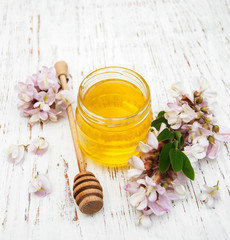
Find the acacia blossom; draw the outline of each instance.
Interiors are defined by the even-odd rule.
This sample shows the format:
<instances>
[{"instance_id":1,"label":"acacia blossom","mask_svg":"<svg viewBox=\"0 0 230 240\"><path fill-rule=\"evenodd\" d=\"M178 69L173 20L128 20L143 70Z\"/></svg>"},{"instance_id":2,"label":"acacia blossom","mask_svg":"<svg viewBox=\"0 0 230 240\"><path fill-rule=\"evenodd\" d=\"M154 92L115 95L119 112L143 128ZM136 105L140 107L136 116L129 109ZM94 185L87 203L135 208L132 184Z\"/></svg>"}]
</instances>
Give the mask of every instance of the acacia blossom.
<instances>
[{"instance_id":1,"label":"acacia blossom","mask_svg":"<svg viewBox=\"0 0 230 240\"><path fill-rule=\"evenodd\" d=\"M127 176L130 182L123 187L126 191L131 193L129 200L131 205L137 210L141 212L141 215L138 220L139 223L147 227L150 226L151 221L150 219L150 215L154 214L158 216L162 215L167 212L171 210L171 201L176 200L183 198L185 194L184 183L184 178L179 176L184 175L181 173L177 173L169 174L166 178L162 179L159 173L151 174L149 171L148 161L148 157L153 157L154 155L153 151L158 151L154 148L148 152L142 152L142 159L136 156L132 156L129 160L129 165L133 167L128 170ZM152 133L154 136L158 135L165 126L163 123L159 131L155 130L154 133L150 131L151 134L148 135L148 142L149 146L153 146L157 147L159 143L157 144L153 143L158 139L152 138ZM150 139L152 139L152 143ZM141 148L139 144L140 150Z\"/></svg>"},{"instance_id":2,"label":"acacia blossom","mask_svg":"<svg viewBox=\"0 0 230 240\"><path fill-rule=\"evenodd\" d=\"M48 142L42 137L38 137L32 141L29 147L29 151L36 155L42 155L47 151L48 147Z\"/></svg>"},{"instance_id":3,"label":"acacia blossom","mask_svg":"<svg viewBox=\"0 0 230 240\"><path fill-rule=\"evenodd\" d=\"M168 121L171 128L182 132L185 137L185 143L184 152L189 158L194 166L196 165L198 160L207 157L211 159L215 159L219 153L221 142L228 141L230 140L230 130L219 126L215 124L214 116L211 110L212 106L210 103L214 104L213 98L215 100L216 93L209 90L208 80L201 78L196 78L192 81L194 89L193 94L184 93L182 89L182 85L178 83L172 87L173 92L176 99L175 103L168 103L168 107L165 112L164 116Z\"/></svg>"},{"instance_id":4,"label":"acacia blossom","mask_svg":"<svg viewBox=\"0 0 230 240\"><path fill-rule=\"evenodd\" d=\"M204 189L201 190L201 192L200 197L199 195L201 201L207 204L208 207L213 208L215 207L215 199L216 201L219 197L219 182L218 180L217 185L216 185L212 187L205 185L204 184Z\"/></svg>"},{"instance_id":5,"label":"acacia blossom","mask_svg":"<svg viewBox=\"0 0 230 240\"><path fill-rule=\"evenodd\" d=\"M33 193L40 197L44 197L51 193L51 184L49 179L48 176L47 176L43 174L38 174L30 181L29 188L29 192L32 193Z\"/></svg>"},{"instance_id":6,"label":"acacia blossom","mask_svg":"<svg viewBox=\"0 0 230 240\"><path fill-rule=\"evenodd\" d=\"M19 82L16 88L18 92L18 97L20 101L18 105L18 109L20 110L22 116L29 117L29 123L33 124L39 121L45 122L52 121L58 121L59 118L64 115L65 110L69 104L71 104L74 100L73 94L67 90L61 90L58 78L57 79L55 68L53 67L48 68L43 66L41 70L36 74L34 74L25 81L27 83Z\"/></svg>"},{"instance_id":7,"label":"acacia blossom","mask_svg":"<svg viewBox=\"0 0 230 240\"><path fill-rule=\"evenodd\" d=\"M23 145L17 145L14 144L10 145L7 151L7 159L9 163L17 164L21 162L24 158L24 155L26 147Z\"/></svg>"},{"instance_id":8,"label":"acacia blossom","mask_svg":"<svg viewBox=\"0 0 230 240\"><path fill-rule=\"evenodd\" d=\"M157 137L166 127L167 126L163 123L160 128L158 132L154 127L151 128L151 132L150 130L147 137L147 142L146 144L141 141L140 141L138 146L136 147L136 151L138 152L147 153L154 149L157 149L158 147L158 142Z\"/></svg>"},{"instance_id":9,"label":"acacia blossom","mask_svg":"<svg viewBox=\"0 0 230 240\"><path fill-rule=\"evenodd\" d=\"M204 79L195 79L193 82L195 90L191 93L185 93L181 83L176 83L172 88L175 101L167 104L167 108L165 112L159 114L155 122L153 121L149 132L145 143L141 141L136 148L139 156L132 156L129 160L129 164L130 168L127 173L128 181L124 188L130 195L129 202L136 210L140 212L139 223L147 227L151 225L150 215L154 214L158 216L170 211L172 205L172 201L183 199L186 195L185 184L189 178L193 180L195 175L188 175L194 171L192 167L197 165L198 160L206 158L215 159L219 152L221 143L230 140L230 130L216 124L212 108L216 94L208 89L208 82ZM214 205L214 200L218 198L218 184L213 187L205 186L205 190L202 191L200 198L212 208ZM181 160L183 164L179 167L179 162L173 167L174 155L170 154L175 152L178 154L175 162L179 161L179 156L185 156ZM182 165L186 164L185 170ZM166 152L168 148L171 152ZM159 163L164 164L160 167ZM164 134L160 136L163 130ZM161 126L158 125L161 121ZM161 155L164 149L164 154Z\"/></svg>"}]
</instances>

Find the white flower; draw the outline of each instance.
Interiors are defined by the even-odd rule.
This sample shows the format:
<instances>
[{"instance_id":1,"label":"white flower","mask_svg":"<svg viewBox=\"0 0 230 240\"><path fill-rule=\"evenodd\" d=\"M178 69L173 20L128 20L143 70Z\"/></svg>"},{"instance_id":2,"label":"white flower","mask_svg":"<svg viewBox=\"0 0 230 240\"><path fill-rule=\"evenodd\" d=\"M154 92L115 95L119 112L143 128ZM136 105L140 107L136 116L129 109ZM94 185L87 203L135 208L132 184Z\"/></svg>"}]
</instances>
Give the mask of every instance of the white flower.
<instances>
[{"instance_id":1,"label":"white flower","mask_svg":"<svg viewBox=\"0 0 230 240\"><path fill-rule=\"evenodd\" d=\"M208 80L202 77L195 77L192 82L193 88L195 90L202 94L202 97L207 99L206 100L208 101L209 105L214 105L216 104L217 94L215 91L211 91L210 89L210 85Z\"/></svg>"},{"instance_id":2,"label":"white flower","mask_svg":"<svg viewBox=\"0 0 230 240\"><path fill-rule=\"evenodd\" d=\"M184 121L186 123L187 123L197 118L197 113L186 103L182 105L183 111L183 112L179 114L181 115L179 115L183 122Z\"/></svg>"},{"instance_id":3,"label":"white flower","mask_svg":"<svg viewBox=\"0 0 230 240\"><path fill-rule=\"evenodd\" d=\"M147 203L146 192L145 188L141 187L140 187L138 191L139 192L134 193L130 198L129 200L131 205L137 209L138 210L142 210L146 208L147 207Z\"/></svg>"},{"instance_id":4,"label":"white flower","mask_svg":"<svg viewBox=\"0 0 230 240\"><path fill-rule=\"evenodd\" d=\"M177 174L177 178L172 182L171 183L172 187L173 185L173 190L174 194L176 194L178 198L179 199L183 199L186 195L186 190L184 184L186 183L187 179L187 178L182 172L178 172Z\"/></svg>"},{"instance_id":5,"label":"white flower","mask_svg":"<svg viewBox=\"0 0 230 240\"><path fill-rule=\"evenodd\" d=\"M200 196L200 200L207 204L208 207L213 208L215 207L215 200L219 198L219 182L218 180L217 185L216 185L212 187L210 187L206 185L204 185L204 189L201 192Z\"/></svg>"},{"instance_id":6,"label":"white flower","mask_svg":"<svg viewBox=\"0 0 230 240\"><path fill-rule=\"evenodd\" d=\"M45 153L47 151L48 147L48 142L42 137L38 137L32 141L29 147L29 151L37 155L41 155Z\"/></svg>"},{"instance_id":7,"label":"white flower","mask_svg":"<svg viewBox=\"0 0 230 240\"><path fill-rule=\"evenodd\" d=\"M137 146L135 150L138 152L141 152L146 153L154 149L157 149L158 147L158 141L154 133L150 131L149 131L147 139L147 144L146 144L141 141L140 141L138 146Z\"/></svg>"},{"instance_id":8,"label":"white flower","mask_svg":"<svg viewBox=\"0 0 230 240\"><path fill-rule=\"evenodd\" d=\"M158 132L153 126L151 129L153 131L149 131L147 138L147 144L146 144L141 141L140 141L138 146L137 146L135 150L138 152L147 153L154 149L157 149L158 147L158 142L157 137L166 127L165 123L162 123L160 128Z\"/></svg>"},{"instance_id":9,"label":"white flower","mask_svg":"<svg viewBox=\"0 0 230 240\"><path fill-rule=\"evenodd\" d=\"M29 185L29 192L31 193L35 193L37 196L44 197L49 194L51 193L51 185L49 179L46 175L42 174L39 174L35 176L34 179L32 179Z\"/></svg>"},{"instance_id":10,"label":"white flower","mask_svg":"<svg viewBox=\"0 0 230 240\"><path fill-rule=\"evenodd\" d=\"M134 178L138 177L142 174L145 169L143 161L138 157L136 156L132 156L129 160L129 164L135 168L133 168L129 169L127 175L128 178L131 179L129 178Z\"/></svg>"},{"instance_id":11,"label":"white flower","mask_svg":"<svg viewBox=\"0 0 230 240\"><path fill-rule=\"evenodd\" d=\"M203 136L199 136L194 139L191 146L186 146L184 149L184 153L187 155L191 155L197 159L202 159L206 157L206 153L209 145L209 140L208 142L207 137Z\"/></svg>"},{"instance_id":12,"label":"white flower","mask_svg":"<svg viewBox=\"0 0 230 240\"><path fill-rule=\"evenodd\" d=\"M178 98L182 96L184 92L184 86L182 82L177 82L175 83L171 86L172 94L174 97Z\"/></svg>"},{"instance_id":13,"label":"white flower","mask_svg":"<svg viewBox=\"0 0 230 240\"><path fill-rule=\"evenodd\" d=\"M57 104L61 107L63 108L67 108L68 105L73 103L75 100L75 96L68 90L62 90L56 95L56 99L58 100Z\"/></svg>"},{"instance_id":14,"label":"white flower","mask_svg":"<svg viewBox=\"0 0 230 240\"><path fill-rule=\"evenodd\" d=\"M201 124L195 121L192 125L188 125L184 127L189 128L186 130L190 130L187 132L189 133L188 140L190 142L194 141L192 140L194 139L198 137L198 136L202 136L209 137L207 136L212 135L212 132L211 131L204 128L203 128Z\"/></svg>"},{"instance_id":15,"label":"white flower","mask_svg":"<svg viewBox=\"0 0 230 240\"><path fill-rule=\"evenodd\" d=\"M149 215L151 214L152 214L152 210L151 209L151 213L148 215L143 214L139 217L138 222L138 223L147 228L151 226L151 220Z\"/></svg>"},{"instance_id":16,"label":"white flower","mask_svg":"<svg viewBox=\"0 0 230 240\"><path fill-rule=\"evenodd\" d=\"M24 145L13 145L13 144L9 146L7 153L7 158L8 162L15 164L17 164L22 161L24 157L25 147Z\"/></svg>"},{"instance_id":17,"label":"white flower","mask_svg":"<svg viewBox=\"0 0 230 240\"><path fill-rule=\"evenodd\" d=\"M58 83L58 79L56 75L56 72L54 67L47 68L46 66L43 66L41 70L38 74L37 79L38 85L41 90L49 90L51 88L58 89L59 85Z\"/></svg>"},{"instance_id":18,"label":"white flower","mask_svg":"<svg viewBox=\"0 0 230 240\"><path fill-rule=\"evenodd\" d=\"M173 129L178 129L181 125L182 121L180 117L179 116L179 115L183 109L183 108L179 106L176 104L172 103L168 103L167 106L168 106L166 111L164 115L164 117L168 120L169 126L170 124Z\"/></svg>"}]
</instances>

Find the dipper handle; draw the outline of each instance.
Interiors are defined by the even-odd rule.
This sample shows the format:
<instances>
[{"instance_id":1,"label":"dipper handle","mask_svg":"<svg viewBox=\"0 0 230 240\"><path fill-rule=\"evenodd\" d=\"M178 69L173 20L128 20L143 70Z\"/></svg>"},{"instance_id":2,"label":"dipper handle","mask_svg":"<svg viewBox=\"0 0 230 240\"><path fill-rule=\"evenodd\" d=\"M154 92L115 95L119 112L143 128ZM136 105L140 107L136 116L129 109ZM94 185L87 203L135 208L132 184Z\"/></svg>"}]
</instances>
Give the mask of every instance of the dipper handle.
<instances>
[{"instance_id":1,"label":"dipper handle","mask_svg":"<svg viewBox=\"0 0 230 240\"><path fill-rule=\"evenodd\" d=\"M66 111L68 116L69 123L73 141L74 146L75 150L76 157L78 162L79 171L81 172L85 172L86 171L85 164L78 142L78 138L76 122L74 116L71 104L67 107ZM56 61L55 67L57 75L60 80L61 84L63 90L68 90L67 82L67 78L68 66L66 62L62 61L58 61L57 63Z\"/></svg>"}]
</instances>

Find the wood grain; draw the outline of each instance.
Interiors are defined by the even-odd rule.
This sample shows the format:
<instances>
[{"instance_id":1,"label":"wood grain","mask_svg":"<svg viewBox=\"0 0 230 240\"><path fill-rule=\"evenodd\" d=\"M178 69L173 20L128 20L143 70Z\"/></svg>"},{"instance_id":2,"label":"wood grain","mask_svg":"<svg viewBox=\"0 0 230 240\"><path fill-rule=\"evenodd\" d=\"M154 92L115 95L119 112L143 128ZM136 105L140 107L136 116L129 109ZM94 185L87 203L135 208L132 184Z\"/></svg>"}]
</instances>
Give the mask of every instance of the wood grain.
<instances>
[{"instance_id":1,"label":"wood grain","mask_svg":"<svg viewBox=\"0 0 230 240\"><path fill-rule=\"evenodd\" d=\"M149 84L152 95L152 105L154 113L162 109L171 98L168 89L173 82L182 80L188 89L191 89L191 76L202 75L209 79L213 88L218 92L218 106L216 110L217 119L224 125L229 126L230 115L230 0L224 0L115 0L83 0L55 1L1 0L0 6L0 160L0 239L96 239L134 239L230 239L230 233L230 162L230 143L224 145L217 161L201 161L197 171L196 180L187 184L188 195L186 199L175 203L170 213L160 217L152 217L153 225L149 230L135 225L136 214L127 201L128 194L122 189L126 181L126 169L110 169L100 166L89 160L87 168L97 176L103 188L104 206L101 212L92 216L84 216L76 207L71 192L74 176L78 170L71 142L71 134L68 128L68 119L66 118L57 123L50 123L43 126L37 125L30 129L27 124L27 119L20 117L16 106L17 98L14 87L17 82L26 80L27 76L37 71L43 65L50 66L60 59L64 59L69 65L70 78L69 86L77 97L77 90L82 79L92 71L100 67L115 65L131 68L141 74ZM26 143L38 136L44 136L48 141L50 146L45 156L39 157L28 154L24 162L16 167L8 164L5 159L5 151L10 143ZM37 172L48 173L53 185L53 193L42 200L28 193L28 182ZM215 185L219 179L221 197L214 210L210 210L198 200L199 189L204 183Z\"/></svg>"}]
</instances>

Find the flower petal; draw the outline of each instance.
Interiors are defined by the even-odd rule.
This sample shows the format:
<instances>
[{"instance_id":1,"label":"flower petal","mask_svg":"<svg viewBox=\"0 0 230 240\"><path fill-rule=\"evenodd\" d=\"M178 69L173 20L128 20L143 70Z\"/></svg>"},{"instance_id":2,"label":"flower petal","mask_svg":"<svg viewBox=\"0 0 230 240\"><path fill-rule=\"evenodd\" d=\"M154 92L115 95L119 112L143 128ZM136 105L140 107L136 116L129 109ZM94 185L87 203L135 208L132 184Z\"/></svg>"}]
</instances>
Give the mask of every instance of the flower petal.
<instances>
[{"instance_id":1,"label":"flower petal","mask_svg":"<svg viewBox=\"0 0 230 240\"><path fill-rule=\"evenodd\" d=\"M141 185L136 182L131 182L129 183L124 186L124 190L129 192L134 193L138 192L139 188L139 185Z\"/></svg>"},{"instance_id":2,"label":"flower petal","mask_svg":"<svg viewBox=\"0 0 230 240\"><path fill-rule=\"evenodd\" d=\"M155 215L160 216L164 214L166 212L155 202L151 202L149 205L149 206Z\"/></svg>"},{"instance_id":3,"label":"flower petal","mask_svg":"<svg viewBox=\"0 0 230 240\"><path fill-rule=\"evenodd\" d=\"M157 188L157 192L161 195L165 193L165 191L166 191L164 187L161 187L159 184L155 187Z\"/></svg>"},{"instance_id":4,"label":"flower petal","mask_svg":"<svg viewBox=\"0 0 230 240\"><path fill-rule=\"evenodd\" d=\"M131 179L130 178L138 177L142 174L143 170L135 169L129 169L127 173L127 178Z\"/></svg>"},{"instance_id":5,"label":"flower petal","mask_svg":"<svg viewBox=\"0 0 230 240\"><path fill-rule=\"evenodd\" d=\"M215 203L214 198L210 197L208 201L207 202L207 206L210 208L214 208L215 207Z\"/></svg>"},{"instance_id":6,"label":"flower petal","mask_svg":"<svg viewBox=\"0 0 230 240\"><path fill-rule=\"evenodd\" d=\"M140 158L136 156L132 156L131 160L132 158L132 163L134 167L141 170L145 170L144 163L143 162Z\"/></svg>"},{"instance_id":7,"label":"flower petal","mask_svg":"<svg viewBox=\"0 0 230 240\"><path fill-rule=\"evenodd\" d=\"M138 192L133 194L129 199L131 205L136 208L137 207L138 207L140 203L144 200L145 196L145 189L142 187L141 187Z\"/></svg>"},{"instance_id":8,"label":"flower petal","mask_svg":"<svg viewBox=\"0 0 230 240\"><path fill-rule=\"evenodd\" d=\"M169 198L165 195L159 195L159 200L158 198L157 202L164 210L165 211L170 211L171 206L171 202Z\"/></svg>"},{"instance_id":9,"label":"flower petal","mask_svg":"<svg viewBox=\"0 0 230 240\"><path fill-rule=\"evenodd\" d=\"M209 157L211 159L215 159L217 156L219 152L220 146L220 142L216 141L215 142L212 146L210 143L207 153L208 151L207 157Z\"/></svg>"},{"instance_id":10,"label":"flower petal","mask_svg":"<svg viewBox=\"0 0 230 240\"><path fill-rule=\"evenodd\" d=\"M173 191L167 191L166 193L167 197L171 200L177 200L181 198Z\"/></svg>"},{"instance_id":11,"label":"flower petal","mask_svg":"<svg viewBox=\"0 0 230 240\"><path fill-rule=\"evenodd\" d=\"M141 201L139 205L136 209L138 210L142 210L146 208L147 206L147 198L146 197L142 200L144 201Z\"/></svg>"},{"instance_id":12,"label":"flower petal","mask_svg":"<svg viewBox=\"0 0 230 240\"><path fill-rule=\"evenodd\" d=\"M158 141L155 135L155 134L150 131L149 131L147 139L147 144L154 149L157 149L158 147Z\"/></svg>"},{"instance_id":13,"label":"flower petal","mask_svg":"<svg viewBox=\"0 0 230 240\"><path fill-rule=\"evenodd\" d=\"M142 226L147 227L147 228L151 226L151 222L150 217L146 215L142 215L139 220L139 222Z\"/></svg>"},{"instance_id":14,"label":"flower petal","mask_svg":"<svg viewBox=\"0 0 230 240\"><path fill-rule=\"evenodd\" d=\"M135 149L138 151L142 151L140 152L146 153L152 150L153 148L147 144L146 144L141 141L140 141L138 146L139 147Z\"/></svg>"},{"instance_id":15,"label":"flower petal","mask_svg":"<svg viewBox=\"0 0 230 240\"><path fill-rule=\"evenodd\" d=\"M149 195L148 200L151 202L155 202L157 198L157 194L156 191L154 191Z\"/></svg>"}]
</instances>

